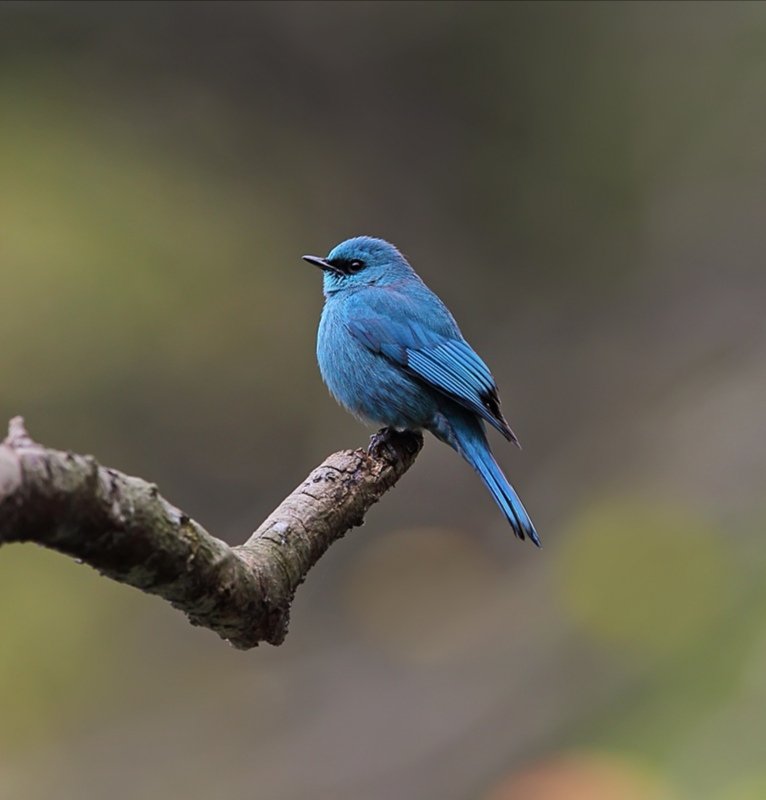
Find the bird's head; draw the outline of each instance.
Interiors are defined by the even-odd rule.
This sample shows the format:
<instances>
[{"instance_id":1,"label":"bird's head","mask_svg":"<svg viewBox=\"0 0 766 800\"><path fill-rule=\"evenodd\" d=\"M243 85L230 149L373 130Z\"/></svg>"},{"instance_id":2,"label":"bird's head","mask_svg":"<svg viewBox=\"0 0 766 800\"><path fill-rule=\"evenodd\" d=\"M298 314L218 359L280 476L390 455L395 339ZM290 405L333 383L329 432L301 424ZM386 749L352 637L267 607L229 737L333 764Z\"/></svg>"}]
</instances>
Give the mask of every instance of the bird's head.
<instances>
[{"instance_id":1,"label":"bird's head","mask_svg":"<svg viewBox=\"0 0 766 800\"><path fill-rule=\"evenodd\" d=\"M324 291L326 295L349 289L353 289L371 285L383 285L393 283L415 275L413 269L396 247L384 240L367 236L360 236L343 241L331 250L327 257L303 256L304 260L324 270Z\"/></svg>"}]
</instances>

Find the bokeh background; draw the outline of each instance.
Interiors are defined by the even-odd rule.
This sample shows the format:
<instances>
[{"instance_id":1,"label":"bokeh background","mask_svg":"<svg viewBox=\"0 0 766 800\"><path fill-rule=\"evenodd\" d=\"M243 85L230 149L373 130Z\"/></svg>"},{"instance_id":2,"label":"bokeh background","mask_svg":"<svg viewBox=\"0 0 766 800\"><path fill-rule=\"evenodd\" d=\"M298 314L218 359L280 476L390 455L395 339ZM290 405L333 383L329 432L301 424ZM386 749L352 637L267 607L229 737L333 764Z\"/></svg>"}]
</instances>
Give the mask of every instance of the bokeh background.
<instances>
[{"instance_id":1,"label":"bokeh background","mask_svg":"<svg viewBox=\"0 0 766 800\"><path fill-rule=\"evenodd\" d=\"M291 632L284 646L239 653L162 603L31 545L0 551L0 797L29 800L256 798L270 800L761 800L766 797L766 431L766 223L766 5L759 3L3 3L0 7L0 419L21 412L35 438L157 482L165 495L227 541L238 544L329 451L365 444L369 432L336 407L319 381L313 341L321 303L320 276L298 259L360 232L396 242L453 311L498 378L505 410L525 447L520 454L495 437L495 449L543 534L543 551L517 543L470 469L433 439L400 485L314 569L295 600Z\"/></svg>"}]
</instances>

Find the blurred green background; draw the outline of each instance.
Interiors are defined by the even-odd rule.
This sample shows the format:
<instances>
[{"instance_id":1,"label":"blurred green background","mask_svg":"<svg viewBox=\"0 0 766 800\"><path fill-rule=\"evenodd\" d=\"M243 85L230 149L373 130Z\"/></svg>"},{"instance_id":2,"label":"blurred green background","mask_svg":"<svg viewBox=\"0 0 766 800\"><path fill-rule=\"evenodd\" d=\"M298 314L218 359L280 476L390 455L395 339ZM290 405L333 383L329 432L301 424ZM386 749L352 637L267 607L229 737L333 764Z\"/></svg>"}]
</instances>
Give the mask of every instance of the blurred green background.
<instances>
[{"instance_id":1,"label":"blurred green background","mask_svg":"<svg viewBox=\"0 0 766 800\"><path fill-rule=\"evenodd\" d=\"M0 797L27 800L197 798L304 800L761 800L766 797L765 397L766 8L765 4L241 3L5 3L0 10L0 420L21 412L35 438L157 482L165 495L222 537L236 544L331 450L365 444L368 433L330 400L314 365L314 336L321 305L320 276L299 259L361 232L394 240L449 305L498 378L507 415L526 448L519 454L495 437L495 449L544 536L543 551L518 544L474 475L451 451L430 440L414 468L356 532L332 548L299 591L286 645L238 653L161 602L30 545L0 551Z\"/></svg>"}]
</instances>

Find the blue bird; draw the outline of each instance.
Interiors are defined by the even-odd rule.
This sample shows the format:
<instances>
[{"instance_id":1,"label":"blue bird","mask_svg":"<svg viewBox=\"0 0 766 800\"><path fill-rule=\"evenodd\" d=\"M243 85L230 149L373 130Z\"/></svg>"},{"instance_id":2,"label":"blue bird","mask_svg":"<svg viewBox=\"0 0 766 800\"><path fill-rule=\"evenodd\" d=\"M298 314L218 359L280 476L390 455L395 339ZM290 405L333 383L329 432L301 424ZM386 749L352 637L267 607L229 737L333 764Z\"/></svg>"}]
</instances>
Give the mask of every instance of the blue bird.
<instances>
[{"instance_id":1,"label":"blue bird","mask_svg":"<svg viewBox=\"0 0 766 800\"><path fill-rule=\"evenodd\" d=\"M338 244L327 257L303 256L304 260L322 269L325 300L318 331L317 356L322 378L337 401L361 420L399 430L427 430L458 452L475 469L520 540L528 537L539 547L540 541L532 521L492 455L484 429L485 421L501 433L506 439L518 445L517 438L502 415L496 384L487 366L465 340L448 308L424 283L396 247L381 239L361 235Z\"/></svg>"}]
</instances>

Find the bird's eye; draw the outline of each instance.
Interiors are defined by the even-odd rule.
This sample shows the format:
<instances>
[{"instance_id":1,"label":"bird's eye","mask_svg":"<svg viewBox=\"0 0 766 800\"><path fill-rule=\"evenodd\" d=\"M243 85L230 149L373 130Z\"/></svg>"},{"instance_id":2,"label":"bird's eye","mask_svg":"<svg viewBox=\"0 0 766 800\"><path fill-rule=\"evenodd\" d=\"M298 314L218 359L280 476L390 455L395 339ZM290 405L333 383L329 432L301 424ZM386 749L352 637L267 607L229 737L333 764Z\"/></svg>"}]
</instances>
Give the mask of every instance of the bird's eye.
<instances>
[{"instance_id":1,"label":"bird's eye","mask_svg":"<svg viewBox=\"0 0 766 800\"><path fill-rule=\"evenodd\" d=\"M350 272L354 273L359 271L363 268L364 264L361 260L353 260L349 262L348 267Z\"/></svg>"}]
</instances>

